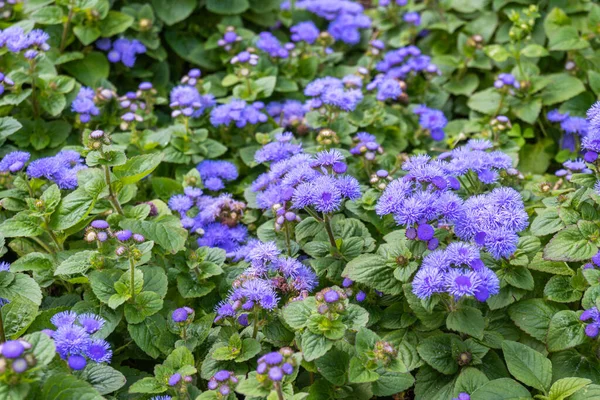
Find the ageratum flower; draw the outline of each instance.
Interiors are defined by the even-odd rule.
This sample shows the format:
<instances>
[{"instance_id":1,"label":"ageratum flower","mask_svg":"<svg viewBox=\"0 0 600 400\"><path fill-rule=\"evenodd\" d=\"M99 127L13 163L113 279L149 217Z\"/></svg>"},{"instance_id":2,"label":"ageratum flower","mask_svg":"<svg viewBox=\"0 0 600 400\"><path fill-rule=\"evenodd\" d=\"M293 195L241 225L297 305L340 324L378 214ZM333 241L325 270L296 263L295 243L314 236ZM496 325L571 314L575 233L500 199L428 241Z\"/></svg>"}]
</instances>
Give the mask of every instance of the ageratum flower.
<instances>
[{"instance_id":1,"label":"ageratum flower","mask_svg":"<svg viewBox=\"0 0 600 400\"><path fill-rule=\"evenodd\" d=\"M376 70L384 74L384 78L389 79L405 79L411 74L416 74L420 72L424 72L432 74L439 74L438 67L431 63L431 57L421 54L421 50L414 45L410 45L399 49L389 51L384 55L383 59L376 64Z\"/></svg>"},{"instance_id":2,"label":"ageratum flower","mask_svg":"<svg viewBox=\"0 0 600 400\"><path fill-rule=\"evenodd\" d=\"M312 108L319 108L324 105L332 106L344 111L350 111L354 110L363 98L362 90L354 89L346 90L344 84L341 79L330 77L325 77L316 79L307 85L304 91L305 95L313 97L308 104Z\"/></svg>"},{"instance_id":3,"label":"ageratum flower","mask_svg":"<svg viewBox=\"0 0 600 400\"><path fill-rule=\"evenodd\" d=\"M267 353L258 359L258 365L256 371L259 375L263 375L273 382L279 382L283 380L284 376L291 375L294 371L295 362L293 358L293 351L289 348L283 348L276 352Z\"/></svg>"},{"instance_id":4,"label":"ageratum flower","mask_svg":"<svg viewBox=\"0 0 600 400\"><path fill-rule=\"evenodd\" d=\"M222 126L222 125L227 126L234 122L237 128L242 128L249 124L253 125L266 122L268 119L267 115L260 111L264 108L264 104L260 102L256 102L248 106L244 100L234 99L230 103L217 106L211 110L210 117L211 124L215 127Z\"/></svg>"},{"instance_id":5,"label":"ageratum flower","mask_svg":"<svg viewBox=\"0 0 600 400\"><path fill-rule=\"evenodd\" d=\"M580 320L588 323L585 328L585 334L589 337L593 338L597 337L600 332L600 313L597 307L593 307L586 310L580 315Z\"/></svg>"},{"instance_id":6,"label":"ageratum flower","mask_svg":"<svg viewBox=\"0 0 600 400\"><path fill-rule=\"evenodd\" d=\"M256 43L256 46L263 51L267 53L274 58L280 58L284 59L289 57L289 53L288 49L281 45L280 41L270 32L262 32L258 35L258 39Z\"/></svg>"},{"instance_id":7,"label":"ageratum flower","mask_svg":"<svg viewBox=\"0 0 600 400\"><path fill-rule=\"evenodd\" d=\"M137 55L146 53L146 48L139 40L131 40L124 38L116 39L112 44L112 50L107 44L106 38L98 42L97 43L97 47L102 50L108 51L108 60L112 63L116 63L120 62L128 68L132 68L136 61Z\"/></svg>"},{"instance_id":8,"label":"ageratum flower","mask_svg":"<svg viewBox=\"0 0 600 400\"><path fill-rule=\"evenodd\" d=\"M75 99L71 105L71 110L79 115L79 118L82 123L86 123L90 121L92 116L97 116L100 112L94 102L95 94L94 90L88 87L82 86L79 91Z\"/></svg>"},{"instance_id":9,"label":"ageratum flower","mask_svg":"<svg viewBox=\"0 0 600 400\"><path fill-rule=\"evenodd\" d=\"M78 152L70 150L64 150L52 157L41 158L30 163L26 171L29 178L44 178L52 181L58 185L62 189L74 189L78 186L77 179L77 171L88 168L83 163L83 159Z\"/></svg>"},{"instance_id":10,"label":"ageratum flower","mask_svg":"<svg viewBox=\"0 0 600 400\"><path fill-rule=\"evenodd\" d=\"M198 164L197 168L200 174L203 183L206 188L213 191L223 190L225 186L225 182L234 180L238 178L238 172L236 167L233 163L225 161L205 160Z\"/></svg>"},{"instance_id":11,"label":"ageratum flower","mask_svg":"<svg viewBox=\"0 0 600 400\"><path fill-rule=\"evenodd\" d=\"M303 121L305 115L309 108L301 102L296 100L286 100L282 103L276 102L272 102L267 105L266 108L267 113L282 127L297 126Z\"/></svg>"},{"instance_id":12,"label":"ageratum flower","mask_svg":"<svg viewBox=\"0 0 600 400\"><path fill-rule=\"evenodd\" d=\"M239 382L232 371L220 370L213 375L208 382L207 386L209 390L215 390L219 392L222 396L228 396L237 383Z\"/></svg>"},{"instance_id":13,"label":"ageratum flower","mask_svg":"<svg viewBox=\"0 0 600 400\"><path fill-rule=\"evenodd\" d=\"M419 116L419 124L422 129L428 131L433 139L437 141L443 140L445 134L443 129L445 128L448 122L442 111L429 108L424 105L419 105L412 111Z\"/></svg>"},{"instance_id":14,"label":"ageratum flower","mask_svg":"<svg viewBox=\"0 0 600 400\"><path fill-rule=\"evenodd\" d=\"M301 152L302 152L302 144L296 144L292 142L294 138L291 132L285 132L283 133L279 133L275 135L275 141L265 145L255 153L254 159L258 163L281 161Z\"/></svg>"},{"instance_id":15,"label":"ageratum flower","mask_svg":"<svg viewBox=\"0 0 600 400\"><path fill-rule=\"evenodd\" d=\"M22 151L14 151L4 156L0 162L0 173L15 173L21 171L31 156L30 153Z\"/></svg>"},{"instance_id":16,"label":"ageratum flower","mask_svg":"<svg viewBox=\"0 0 600 400\"><path fill-rule=\"evenodd\" d=\"M181 85L173 88L170 94L170 106L173 110L172 113L172 117L176 117L180 115L197 118L203 114L205 110L212 107L216 104L213 95L209 94L203 95L200 94L195 86L187 85Z\"/></svg>"},{"instance_id":17,"label":"ageratum flower","mask_svg":"<svg viewBox=\"0 0 600 400\"><path fill-rule=\"evenodd\" d=\"M312 21L306 21L298 23L290 28L291 38L292 41L297 42L303 41L309 44L314 44L319 37L320 31Z\"/></svg>"}]
</instances>

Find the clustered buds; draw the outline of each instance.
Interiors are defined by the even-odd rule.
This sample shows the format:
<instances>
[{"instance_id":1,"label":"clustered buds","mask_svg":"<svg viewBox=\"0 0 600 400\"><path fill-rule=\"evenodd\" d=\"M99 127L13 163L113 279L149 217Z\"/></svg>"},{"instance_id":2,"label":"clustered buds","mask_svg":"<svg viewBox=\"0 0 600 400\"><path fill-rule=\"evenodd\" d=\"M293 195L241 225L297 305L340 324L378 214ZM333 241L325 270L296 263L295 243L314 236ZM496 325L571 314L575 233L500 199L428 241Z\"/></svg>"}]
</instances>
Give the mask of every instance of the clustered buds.
<instances>
[{"instance_id":1,"label":"clustered buds","mask_svg":"<svg viewBox=\"0 0 600 400\"><path fill-rule=\"evenodd\" d=\"M235 27L231 26L228 26L222 38L218 40L217 44L221 47L227 51L230 51L235 44L242 41L242 37L238 35L235 31Z\"/></svg>"},{"instance_id":2,"label":"clustered buds","mask_svg":"<svg viewBox=\"0 0 600 400\"><path fill-rule=\"evenodd\" d=\"M315 297L317 304L317 309L318 313L323 315L327 315L328 318L332 318L336 315L345 311L345 301L347 298L345 291L337 289L331 288L325 288L316 294Z\"/></svg>"},{"instance_id":3,"label":"clustered buds","mask_svg":"<svg viewBox=\"0 0 600 400\"><path fill-rule=\"evenodd\" d=\"M273 206L274 211L276 216L275 225L275 231L279 232L281 230L285 223L300 222L301 220L300 216L291 210L287 209L278 203Z\"/></svg>"},{"instance_id":4,"label":"clustered buds","mask_svg":"<svg viewBox=\"0 0 600 400\"><path fill-rule=\"evenodd\" d=\"M179 385L183 385L187 383L191 383L192 381L192 377L190 376L183 376L179 373L175 373L170 376L168 380L168 384L170 387L174 387Z\"/></svg>"},{"instance_id":5,"label":"clustered buds","mask_svg":"<svg viewBox=\"0 0 600 400\"><path fill-rule=\"evenodd\" d=\"M237 226L243 217L246 204L242 202L234 200L231 198L222 198L219 209L219 213L217 217L217 220L226 225L230 227Z\"/></svg>"},{"instance_id":6,"label":"clustered buds","mask_svg":"<svg viewBox=\"0 0 600 400\"><path fill-rule=\"evenodd\" d=\"M468 46L473 48L480 49L483 47L484 39L481 35L477 34L475 34L468 38L466 43L467 45Z\"/></svg>"},{"instance_id":7,"label":"clustered buds","mask_svg":"<svg viewBox=\"0 0 600 400\"><path fill-rule=\"evenodd\" d=\"M128 244L137 243L142 243L145 241L145 237L140 234L134 234L129 230L122 230L114 233L113 235L122 245L118 246L115 252L117 256L123 256L129 254L137 259L141 257L141 252L134 246L128 246Z\"/></svg>"},{"instance_id":8,"label":"clustered buds","mask_svg":"<svg viewBox=\"0 0 600 400\"><path fill-rule=\"evenodd\" d=\"M274 383L281 382L286 375L291 375L294 371L295 360L293 358L293 351L290 347L285 347L276 352L267 353L258 359L258 365L256 371L258 375L258 380L262 382L266 382L269 380Z\"/></svg>"},{"instance_id":9,"label":"clustered buds","mask_svg":"<svg viewBox=\"0 0 600 400\"><path fill-rule=\"evenodd\" d=\"M4 93L6 85L7 86L12 86L14 85L14 81L13 81L4 74L0 72L0 95L2 95Z\"/></svg>"},{"instance_id":10,"label":"clustered buds","mask_svg":"<svg viewBox=\"0 0 600 400\"><path fill-rule=\"evenodd\" d=\"M84 240L91 243L97 240L102 243L106 241L112 234L110 230L110 226L107 221L103 220L94 220L86 229L84 235Z\"/></svg>"},{"instance_id":11,"label":"clustered buds","mask_svg":"<svg viewBox=\"0 0 600 400\"><path fill-rule=\"evenodd\" d=\"M329 146L333 144L338 144L339 142L339 138L337 134L337 133L330 129L323 129L319 131L319 132L316 139L318 144L324 146Z\"/></svg>"},{"instance_id":12,"label":"clustered buds","mask_svg":"<svg viewBox=\"0 0 600 400\"><path fill-rule=\"evenodd\" d=\"M191 86L196 86L198 82L199 84L199 79L201 76L201 70L196 68L190 70L187 74L182 77L181 82L183 84L184 84Z\"/></svg>"},{"instance_id":13,"label":"clustered buds","mask_svg":"<svg viewBox=\"0 0 600 400\"><path fill-rule=\"evenodd\" d=\"M490 121L490 125L492 126L492 131L495 132L500 132L511 129L513 127L509 118L503 115L498 115Z\"/></svg>"},{"instance_id":14,"label":"clustered buds","mask_svg":"<svg viewBox=\"0 0 600 400\"><path fill-rule=\"evenodd\" d=\"M398 352L389 342L385 341L379 341L375 343L373 352L376 361L380 362L384 365L389 365L397 356Z\"/></svg>"},{"instance_id":15,"label":"clustered buds","mask_svg":"<svg viewBox=\"0 0 600 400\"><path fill-rule=\"evenodd\" d=\"M178 323L186 323L191 321L190 317L191 315L193 320L194 310L191 308L186 306L186 307L179 308L173 311L172 316L172 318L173 322Z\"/></svg>"},{"instance_id":16,"label":"clustered buds","mask_svg":"<svg viewBox=\"0 0 600 400\"><path fill-rule=\"evenodd\" d=\"M393 179L389 174L387 170L381 169L380 169L370 176L370 183L377 188L381 190L383 190L387 187L388 183L392 181Z\"/></svg>"},{"instance_id":17,"label":"clustered buds","mask_svg":"<svg viewBox=\"0 0 600 400\"><path fill-rule=\"evenodd\" d=\"M231 64L247 64L253 66L258 65L259 56L253 52L256 50L252 48L248 48L248 49L239 53L233 57L230 61ZM246 76L250 73L244 73L243 70L247 68L243 68L240 72L241 76Z\"/></svg>"},{"instance_id":18,"label":"clustered buds","mask_svg":"<svg viewBox=\"0 0 600 400\"><path fill-rule=\"evenodd\" d=\"M354 292L352 288L351 287L354 283L351 279L347 278L344 278L342 284L343 287L346 295L348 297L352 296ZM355 300L360 303L361 302L362 302L366 299L367 295L364 291L360 290L359 289L355 296Z\"/></svg>"},{"instance_id":19,"label":"clustered buds","mask_svg":"<svg viewBox=\"0 0 600 400\"><path fill-rule=\"evenodd\" d=\"M230 394L239 381L232 371L220 370L208 381L208 389L217 391L218 395L226 397Z\"/></svg>"},{"instance_id":20,"label":"clustered buds","mask_svg":"<svg viewBox=\"0 0 600 400\"><path fill-rule=\"evenodd\" d=\"M99 150L105 145L110 145L111 141L110 136L102 130L95 130L90 132L88 140L88 147L92 150Z\"/></svg>"},{"instance_id":21,"label":"clustered buds","mask_svg":"<svg viewBox=\"0 0 600 400\"><path fill-rule=\"evenodd\" d=\"M434 237L435 231L433 227L429 224L425 222L418 224L416 228L410 227L406 229L406 237L411 240L415 240L416 239L427 242L427 246L429 250L433 251L437 248L439 244L439 240Z\"/></svg>"},{"instance_id":22,"label":"clustered buds","mask_svg":"<svg viewBox=\"0 0 600 400\"><path fill-rule=\"evenodd\" d=\"M33 348L31 344L21 339L16 340L10 340L4 343L0 344L0 374L12 373L21 374L30 368L35 366L37 362L33 354L27 351Z\"/></svg>"}]
</instances>

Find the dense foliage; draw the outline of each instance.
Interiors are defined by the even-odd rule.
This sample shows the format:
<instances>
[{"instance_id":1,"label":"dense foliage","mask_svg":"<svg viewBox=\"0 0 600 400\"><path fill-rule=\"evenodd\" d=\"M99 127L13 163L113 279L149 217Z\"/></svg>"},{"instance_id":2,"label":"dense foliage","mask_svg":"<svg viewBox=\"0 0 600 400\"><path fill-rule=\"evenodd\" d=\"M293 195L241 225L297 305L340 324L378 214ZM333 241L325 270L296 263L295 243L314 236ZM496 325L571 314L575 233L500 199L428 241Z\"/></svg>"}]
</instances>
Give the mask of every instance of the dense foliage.
<instances>
[{"instance_id":1,"label":"dense foliage","mask_svg":"<svg viewBox=\"0 0 600 400\"><path fill-rule=\"evenodd\" d=\"M422 400L599 399L600 395L600 104L600 5L584 0L284 0L1 0L0 13L0 399L88 400L107 399L200 400L246 398L302 400L393 398Z\"/></svg>"}]
</instances>

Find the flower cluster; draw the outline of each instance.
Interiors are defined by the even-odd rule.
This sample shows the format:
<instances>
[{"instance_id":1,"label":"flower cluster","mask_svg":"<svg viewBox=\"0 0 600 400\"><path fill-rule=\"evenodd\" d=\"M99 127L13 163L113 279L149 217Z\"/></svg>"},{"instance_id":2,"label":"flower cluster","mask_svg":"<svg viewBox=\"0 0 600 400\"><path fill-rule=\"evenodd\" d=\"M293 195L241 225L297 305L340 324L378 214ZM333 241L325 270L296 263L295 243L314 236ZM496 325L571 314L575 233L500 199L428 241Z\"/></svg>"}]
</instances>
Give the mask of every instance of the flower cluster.
<instances>
[{"instance_id":1,"label":"flower cluster","mask_svg":"<svg viewBox=\"0 0 600 400\"><path fill-rule=\"evenodd\" d=\"M369 17L364 14L364 8L358 3L347 0L301 0L296 3L297 8L305 9L310 12L329 21L328 31L334 39L343 41L345 43L353 45L360 41L360 29L366 29L371 27L371 21ZM289 2L282 3L282 8L289 8Z\"/></svg>"},{"instance_id":2,"label":"flower cluster","mask_svg":"<svg viewBox=\"0 0 600 400\"><path fill-rule=\"evenodd\" d=\"M374 359L382 364L386 366L391 364L398 354L398 352L389 342L385 341L376 341L373 351Z\"/></svg>"},{"instance_id":3,"label":"flower cluster","mask_svg":"<svg viewBox=\"0 0 600 400\"><path fill-rule=\"evenodd\" d=\"M186 307L179 308L174 310L172 314L172 321L176 323L183 323L188 322L189 318L194 315L194 310L191 308L186 306Z\"/></svg>"},{"instance_id":4,"label":"flower cluster","mask_svg":"<svg viewBox=\"0 0 600 400\"><path fill-rule=\"evenodd\" d=\"M484 265L477 247L466 243L453 242L446 249L433 251L424 258L421 266L414 278L412 283L414 295L422 299L426 299L437 293L446 293L453 296L457 300L462 297L471 296L482 302L499 292L499 281L495 273Z\"/></svg>"},{"instance_id":5,"label":"flower cluster","mask_svg":"<svg viewBox=\"0 0 600 400\"><path fill-rule=\"evenodd\" d=\"M227 317L237 317L238 322L243 325L247 325L248 315L255 307L266 310L272 310L277 306L279 299L278 292L292 299L305 297L317 286L318 280L312 269L294 258L281 256L280 252L275 243L271 242L264 243L257 240L251 240L247 245L242 247L236 252L240 258L244 258L251 265L233 282L233 289L226 300L218 305L215 323Z\"/></svg>"},{"instance_id":6,"label":"flower cluster","mask_svg":"<svg viewBox=\"0 0 600 400\"><path fill-rule=\"evenodd\" d=\"M135 64L137 55L146 53L146 47L139 41L135 39L131 40L124 38L116 39L112 44L110 39L106 38L105 39L101 39L96 42L96 47L101 50L108 52L108 60L113 63L117 63L120 62L128 68L132 68Z\"/></svg>"},{"instance_id":7,"label":"flower cluster","mask_svg":"<svg viewBox=\"0 0 600 400\"><path fill-rule=\"evenodd\" d=\"M224 189L225 185L225 182L234 180L238 178L238 172L236 167L233 163L219 160L218 161L206 160L198 164L197 168L201 176L204 187L212 191L216 191Z\"/></svg>"},{"instance_id":8,"label":"flower cluster","mask_svg":"<svg viewBox=\"0 0 600 400\"><path fill-rule=\"evenodd\" d=\"M402 178L394 181L389 184L377 203L376 210L378 215L392 214L397 223L407 227L406 234L409 239L427 240L430 251L436 249L440 241L434 237L435 230L431 224L437 221L438 226L454 226L454 232L462 240L474 241L496 258L508 257L515 251L518 240L517 234L528 226L528 217L519 193L513 189L504 187L497 188L488 193L472 196L464 201L454 192L462 187L458 178L474 169L483 183L494 183L498 177L494 168L507 168L510 164L510 160L504 153L496 152L488 153L480 149L488 147L488 143L477 141L470 141L467 145L452 152L441 156L442 160L433 160L428 156L413 156L402 167L408 173ZM453 157L448 161L443 161L449 157Z\"/></svg>"},{"instance_id":9,"label":"flower cluster","mask_svg":"<svg viewBox=\"0 0 600 400\"><path fill-rule=\"evenodd\" d=\"M306 21L298 23L290 28L291 38L292 42L299 42L303 41L309 44L314 44L319 37L320 31L312 21Z\"/></svg>"},{"instance_id":10,"label":"flower cluster","mask_svg":"<svg viewBox=\"0 0 600 400\"><path fill-rule=\"evenodd\" d=\"M207 386L209 390L215 390L223 396L228 396L239 381L232 371L220 370L212 376L208 382Z\"/></svg>"},{"instance_id":11,"label":"flower cluster","mask_svg":"<svg viewBox=\"0 0 600 400\"><path fill-rule=\"evenodd\" d=\"M212 109L210 115L210 122L214 127L223 126L228 126L232 123L235 123L235 127L242 128L249 124L253 125L266 122L268 118L266 114L261 111L264 107L264 103L260 102L255 102L252 104L248 104L243 100L235 99L230 102L231 103L219 105Z\"/></svg>"},{"instance_id":12,"label":"flower cluster","mask_svg":"<svg viewBox=\"0 0 600 400\"><path fill-rule=\"evenodd\" d=\"M270 32L263 32L258 35L258 39L256 43L257 48L269 54L270 57L275 58L280 58L284 59L289 57L289 51L295 47L293 43L289 43L282 45L278 39Z\"/></svg>"},{"instance_id":13,"label":"flower cluster","mask_svg":"<svg viewBox=\"0 0 600 400\"><path fill-rule=\"evenodd\" d=\"M505 87L509 87L517 89L520 89L520 85L519 81L515 78L515 76L509 73L500 73L494 83L494 87L498 89L501 89Z\"/></svg>"},{"instance_id":14,"label":"flower cluster","mask_svg":"<svg viewBox=\"0 0 600 400\"><path fill-rule=\"evenodd\" d=\"M178 373L174 373L169 377L168 382L168 386L173 387L177 386L180 384L191 383L193 379L192 378L191 376L182 376L182 374Z\"/></svg>"},{"instance_id":15,"label":"flower cluster","mask_svg":"<svg viewBox=\"0 0 600 400\"><path fill-rule=\"evenodd\" d=\"M92 242L96 240L101 243L105 242L112 234L108 222L104 220L99 219L91 222L89 226L86 229L84 236L84 240L88 242Z\"/></svg>"},{"instance_id":16,"label":"flower cluster","mask_svg":"<svg viewBox=\"0 0 600 400\"><path fill-rule=\"evenodd\" d=\"M4 30L0 30L0 48L5 47L9 52L16 53L24 52L24 56L29 59L35 58L39 53L39 51L48 51L51 47L46 43L50 37L47 33L39 29L35 29L28 33L24 32L23 28L15 25Z\"/></svg>"},{"instance_id":17,"label":"flower cluster","mask_svg":"<svg viewBox=\"0 0 600 400\"><path fill-rule=\"evenodd\" d=\"M242 41L242 37L238 35L235 31L235 27L231 26L228 26L222 38L217 41L218 46L223 47L226 51L230 51L235 43Z\"/></svg>"},{"instance_id":18,"label":"flower cluster","mask_svg":"<svg viewBox=\"0 0 600 400\"><path fill-rule=\"evenodd\" d=\"M377 63L376 70L384 74L384 78L404 79L412 73L426 72L432 74L438 74L439 71L436 65L431 63L431 59L428 55L423 55L420 49L415 46L411 45L405 47L389 51L384 56L382 60Z\"/></svg>"},{"instance_id":19,"label":"flower cluster","mask_svg":"<svg viewBox=\"0 0 600 400\"><path fill-rule=\"evenodd\" d=\"M30 368L35 366L37 362L34 355L28 350L32 350L32 345L28 342L22 339L10 340L0 344L0 374L5 375L9 370L17 374L22 374Z\"/></svg>"},{"instance_id":20,"label":"flower cluster","mask_svg":"<svg viewBox=\"0 0 600 400\"><path fill-rule=\"evenodd\" d=\"M330 106L343 111L351 111L355 109L358 104L362 101L363 97L362 91L358 89L352 89L346 90L342 80L334 77L319 78L308 84L304 90L304 95L312 97L307 104L311 109L317 109L323 106Z\"/></svg>"},{"instance_id":21,"label":"flower cluster","mask_svg":"<svg viewBox=\"0 0 600 400\"><path fill-rule=\"evenodd\" d=\"M10 270L10 264L7 262L0 262L0 272L9 272ZM1 307L11 302L10 301L10 300L0 297L0 307Z\"/></svg>"},{"instance_id":22,"label":"flower cluster","mask_svg":"<svg viewBox=\"0 0 600 400\"><path fill-rule=\"evenodd\" d=\"M443 129L445 128L448 122L442 111L429 108L424 105L419 105L412 111L419 116L419 122L420 128L430 133L431 138L437 141L443 140L445 134Z\"/></svg>"},{"instance_id":23,"label":"flower cluster","mask_svg":"<svg viewBox=\"0 0 600 400\"><path fill-rule=\"evenodd\" d=\"M570 181L573 174L575 173L592 174L593 172L587 165L585 161L581 159L576 159L572 160L567 160L562 164L564 168L559 169L555 173L555 175L562 178L563 177L568 181Z\"/></svg>"},{"instance_id":24,"label":"flower cluster","mask_svg":"<svg viewBox=\"0 0 600 400\"><path fill-rule=\"evenodd\" d=\"M206 109L213 107L216 103L213 95L209 94L201 95L195 86L190 83L195 78L191 78L186 81L186 84L174 87L170 93L170 106L173 110L171 116L175 118L181 115L188 117L192 117L196 118L202 115Z\"/></svg>"},{"instance_id":25,"label":"flower cluster","mask_svg":"<svg viewBox=\"0 0 600 400\"><path fill-rule=\"evenodd\" d=\"M318 313L325 316L330 319L335 319L338 314L345 313L347 301L347 293L343 290L332 288L326 288L315 294L315 297Z\"/></svg>"},{"instance_id":26,"label":"flower cluster","mask_svg":"<svg viewBox=\"0 0 600 400\"><path fill-rule=\"evenodd\" d=\"M551 122L560 123L560 126L564 134L561 141L561 147L571 151L575 151L577 147L577 138L583 138L583 142L588 133L588 122L586 118L569 116L569 113L560 113L557 108L547 113L547 119Z\"/></svg>"},{"instance_id":27,"label":"flower cluster","mask_svg":"<svg viewBox=\"0 0 600 400\"><path fill-rule=\"evenodd\" d=\"M462 392L458 394L458 397L451 399L454 400L470 400L471 398L469 394L465 392Z\"/></svg>"},{"instance_id":28,"label":"flower cluster","mask_svg":"<svg viewBox=\"0 0 600 400\"><path fill-rule=\"evenodd\" d=\"M366 132L358 132L353 138L354 146L349 150L352 155L364 157L367 161L373 161L377 154L383 154L383 149L377 141L376 137Z\"/></svg>"},{"instance_id":29,"label":"flower cluster","mask_svg":"<svg viewBox=\"0 0 600 400\"><path fill-rule=\"evenodd\" d=\"M301 102L296 100L286 100L283 102L272 102L267 105L266 108L267 113L274 119L276 123L282 127L296 126L302 123L308 107Z\"/></svg>"},{"instance_id":30,"label":"flower cluster","mask_svg":"<svg viewBox=\"0 0 600 400\"><path fill-rule=\"evenodd\" d=\"M245 50L240 52L233 57L230 61L231 64L236 64L240 63L243 64L247 64L253 66L257 65L259 60L259 55L253 53L249 50ZM243 69L243 75L247 76L249 73L249 69Z\"/></svg>"},{"instance_id":31,"label":"flower cluster","mask_svg":"<svg viewBox=\"0 0 600 400\"><path fill-rule=\"evenodd\" d=\"M342 284L343 287L346 295L348 297L352 296L354 292L353 288L350 288L355 284L352 280L348 278L344 278ZM355 300L360 303L364 301L367 297L367 295L364 291L359 289L355 296Z\"/></svg>"},{"instance_id":32,"label":"flower cluster","mask_svg":"<svg viewBox=\"0 0 600 400\"><path fill-rule=\"evenodd\" d=\"M587 123L586 134L582 140L582 147L586 152L583 158L588 162L595 162L600 154L600 102L595 102L587 112Z\"/></svg>"},{"instance_id":33,"label":"flower cluster","mask_svg":"<svg viewBox=\"0 0 600 400\"><path fill-rule=\"evenodd\" d=\"M361 194L359 183L354 177L345 174L347 167L342 154L338 150L322 151L312 157L303 153L299 153L287 159L272 163L269 171L259 176L252 186L252 190L257 192L257 202L260 208L266 209L283 207L287 210L291 208L301 209L309 207L321 213L331 213L339 210L345 199L354 200L360 198Z\"/></svg>"},{"instance_id":34,"label":"flower cluster","mask_svg":"<svg viewBox=\"0 0 600 400\"><path fill-rule=\"evenodd\" d=\"M82 123L88 123L91 119L92 116L97 116L100 112L94 101L95 97L95 93L94 90L88 87L82 86L79 91L76 97L71 105L71 110L78 114L79 118Z\"/></svg>"},{"instance_id":35,"label":"flower cluster","mask_svg":"<svg viewBox=\"0 0 600 400\"><path fill-rule=\"evenodd\" d=\"M589 337L593 338L597 337L600 332L600 312L597 307L593 307L586 310L580 315L580 320L588 323L585 328L585 334Z\"/></svg>"},{"instance_id":36,"label":"flower cluster","mask_svg":"<svg viewBox=\"0 0 600 400\"><path fill-rule=\"evenodd\" d=\"M302 145L293 142L293 135L289 132L282 133L275 134L275 141L265 145L255 153L254 159L257 163L274 162L282 161L294 155L302 152Z\"/></svg>"},{"instance_id":37,"label":"flower cluster","mask_svg":"<svg viewBox=\"0 0 600 400\"><path fill-rule=\"evenodd\" d=\"M291 375L294 371L295 361L292 356L294 355L292 348L285 347L276 352L267 353L258 359L258 365L256 371L261 380L268 378L271 382L281 382L286 375Z\"/></svg>"},{"instance_id":38,"label":"flower cluster","mask_svg":"<svg viewBox=\"0 0 600 400\"><path fill-rule=\"evenodd\" d=\"M86 367L89 360L98 363L110 363L112 356L112 351L109 343L104 340L94 336L104 325L107 322L99 316L91 313L78 314L72 311L65 311L56 314L51 318L51 322L57 329L53 331L51 330L44 330L54 341L58 353L61 358L67 361L70 368L74 370L80 370Z\"/></svg>"},{"instance_id":39,"label":"flower cluster","mask_svg":"<svg viewBox=\"0 0 600 400\"><path fill-rule=\"evenodd\" d=\"M30 153L22 151L14 151L4 156L0 162L0 173L15 173L21 171L30 158L31 157Z\"/></svg>"},{"instance_id":40,"label":"flower cluster","mask_svg":"<svg viewBox=\"0 0 600 400\"><path fill-rule=\"evenodd\" d=\"M73 189L78 186L77 177L77 172L87 168L83 159L78 152L71 150L63 150L52 157L41 158L30 163L26 171L28 177L32 178L47 179L57 184L62 189Z\"/></svg>"},{"instance_id":41,"label":"flower cluster","mask_svg":"<svg viewBox=\"0 0 600 400\"><path fill-rule=\"evenodd\" d=\"M367 90L372 90L377 89L377 93L376 98L380 101L393 100L397 100L401 98L406 87L405 83L395 78L389 78L382 74L380 74L375 77L375 79L366 86Z\"/></svg>"}]
</instances>

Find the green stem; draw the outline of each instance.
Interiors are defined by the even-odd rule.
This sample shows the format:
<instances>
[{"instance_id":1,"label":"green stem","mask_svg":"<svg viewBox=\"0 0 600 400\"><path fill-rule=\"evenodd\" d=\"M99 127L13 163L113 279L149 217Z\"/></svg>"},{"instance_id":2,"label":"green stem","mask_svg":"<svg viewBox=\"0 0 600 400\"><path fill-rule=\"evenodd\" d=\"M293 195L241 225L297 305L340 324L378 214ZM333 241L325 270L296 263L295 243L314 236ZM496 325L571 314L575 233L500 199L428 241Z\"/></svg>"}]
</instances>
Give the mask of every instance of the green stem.
<instances>
[{"instance_id":1,"label":"green stem","mask_svg":"<svg viewBox=\"0 0 600 400\"><path fill-rule=\"evenodd\" d=\"M0 312L0 343L4 343L6 340L3 321L1 310Z\"/></svg>"},{"instance_id":2,"label":"green stem","mask_svg":"<svg viewBox=\"0 0 600 400\"><path fill-rule=\"evenodd\" d=\"M130 285L131 297L132 303L135 303L135 262L131 256L129 257L130 267Z\"/></svg>"},{"instance_id":3,"label":"green stem","mask_svg":"<svg viewBox=\"0 0 600 400\"><path fill-rule=\"evenodd\" d=\"M282 391L281 384L278 382L274 382L274 387L277 393L278 399L279 400L285 400L285 399L284 395Z\"/></svg>"},{"instance_id":4,"label":"green stem","mask_svg":"<svg viewBox=\"0 0 600 400\"><path fill-rule=\"evenodd\" d=\"M105 173L105 177L107 185L109 189L109 200L112 204L115 209L120 215L124 215L123 209L122 208L114 192L111 184L111 180L109 167L105 165L104 167Z\"/></svg>"},{"instance_id":5,"label":"green stem","mask_svg":"<svg viewBox=\"0 0 600 400\"><path fill-rule=\"evenodd\" d=\"M61 55L66 47L66 43L68 32L72 18L74 13L72 1L69 4L69 11L67 19L63 27L63 30L61 38L60 46L59 51Z\"/></svg>"},{"instance_id":6,"label":"green stem","mask_svg":"<svg viewBox=\"0 0 600 400\"><path fill-rule=\"evenodd\" d=\"M286 220L284 229L285 229L286 244L287 248L287 253L290 258L292 254L291 243L291 237L290 239L291 234L290 232L291 228L291 224L287 221Z\"/></svg>"},{"instance_id":7,"label":"green stem","mask_svg":"<svg viewBox=\"0 0 600 400\"><path fill-rule=\"evenodd\" d=\"M32 106L34 118L37 119L39 116L39 106L36 91L36 78L34 72L35 74L35 60L33 59L34 60L30 60L30 68L29 70L31 78L32 93L31 94Z\"/></svg>"},{"instance_id":8,"label":"green stem","mask_svg":"<svg viewBox=\"0 0 600 400\"><path fill-rule=\"evenodd\" d=\"M327 214L324 214L323 219L325 227L326 230L329 238L330 244L337 250L337 246L333 232L331 227L330 220Z\"/></svg>"},{"instance_id":9,"label":"green stem","mask_svg":"<svg viewBox=\"0 0 600 400\"><path fill-rule=\"evenodd\" d=\"M254 321L252 338L255 339L257 338L258 332L258 323L259 315L258 310L257 308L254 312Z\"/></svg>"},{"instance_id":10,"label":"green stem","mask_svg":"<svg viewBox=\"0 0 600 400\"><path fill-rule=\"evenodd\" d=\"M35 237L29 237L33 240L44 249L47 253L51 254L55 252L42 241L39 238Z\"/></svg>"}]
</instances>

